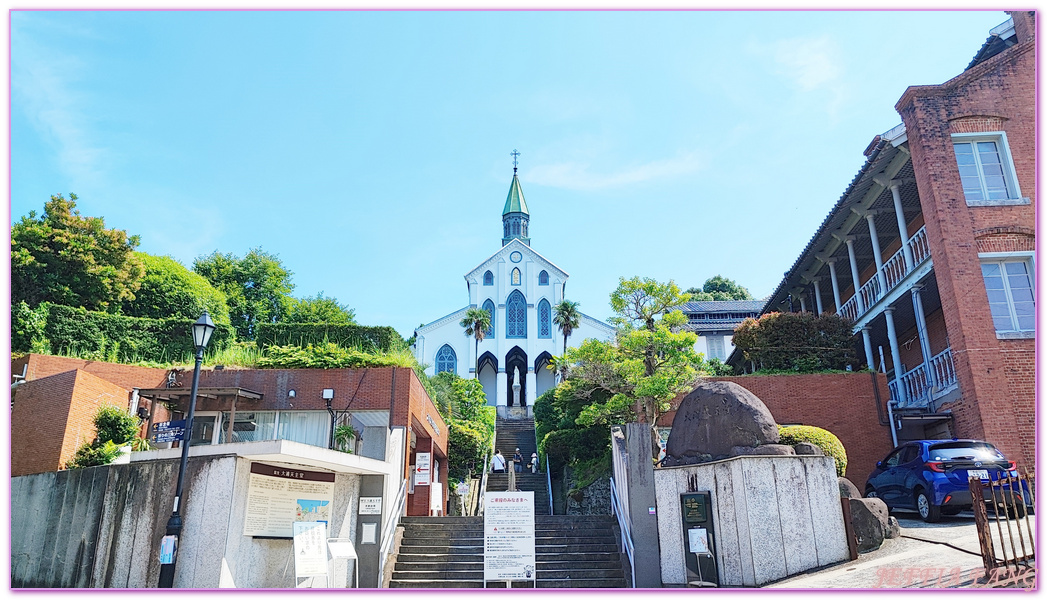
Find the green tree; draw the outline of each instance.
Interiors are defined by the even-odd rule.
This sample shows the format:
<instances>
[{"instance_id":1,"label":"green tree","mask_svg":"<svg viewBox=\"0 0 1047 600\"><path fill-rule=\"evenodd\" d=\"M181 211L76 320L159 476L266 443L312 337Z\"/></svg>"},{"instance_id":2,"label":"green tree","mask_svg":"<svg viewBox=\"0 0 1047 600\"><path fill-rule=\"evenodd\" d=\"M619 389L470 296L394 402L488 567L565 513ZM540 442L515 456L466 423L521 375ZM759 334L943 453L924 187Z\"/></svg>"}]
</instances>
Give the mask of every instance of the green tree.
<instances>
[{"instance_id":1,"label":"green tree","mask_svg":"<svg viewBox=\"0 0 1047 600\"><path fill-rule=\"evenodd\" d=\"M692 287L685 291L690 294L692 301L717 301L740 300L753 300L751 293L745 287L738 285L735 281L726 278L720 275L716 275L706 281L701 289Z\"/></svg>"},{"instance_id":2,"label":"green tree","mask_svg":"<svg viewBox=\"0 0 1047 600\"><path fill-rule=\"evenodd\" d=\"M476 364L474 366L474 377L478 377L478 361L479 357L478 350L478 345L485 337L486 331L491 328L491 315L485 309L474 307L467 310L465 316L461 319L460 324L464 329L465 335L474 337L475 343Z\"/></svg>"},{"instance_id":3,"label":"green tree","mask_svg":"<svg viewBox=\"0 0 1047 600\"><path fill-rule=\"evenodd\" d=\"M255 329L258 324L280 322L287 313L292 302L291 293L295 287L291 280L292 272L286 269L276 255L268 253L259 248L253 248L241 259L232 254L222 254L216 251L209 256L197 258L192 269L202 276L227 296L231 324L236 328L238 339L253 340L256 334Z\"/></svg>"},{"instance_id":4,"label":"green tree","mask_svg":"<svg viewBox=\"0 0 1047 600\"><path fill-rule=\"evenodd\" d=\"M564 338L564 354L566 354L567 348L567 341L572 332L579 327L580 323L581 314L578 309L579 303L564 299L554 307L553 321L561 332Z\"/></svg>"},{"instance_id":5,"label":"green tree","mask_svg":"<svg viewBox=\"0 0 1047 600\"><path fill-rule=\"evenodd\" d=\"M137 418L123 410L113 406L106 405L99 408L94 418L96 432L95 441L81 445L71 460L67 462L66 467L72 469L109 464L120 455L120 447L130 444L136 440L139 430L139 422Z\"/></svg>"},{"instance_id":6,"label":"green tree","mask_svg":"<svg viewBox=\"0 0 1047 600\"><path fill-rule=\"evenodd\" d=\"M762 370L781 370L807 373L830 370L845 370L847 366L858 364L853 338L852 325L848 319L834 313L774 313L763 314L759 319L746 319L737 326L732 342L743 354L744 358Z\"/></svg>"},{"instance_id":7,"label":"green tree","mask_svg":"<svg viewBox=\"0 0 1047 600\"><path fill-rule=\"evenodd\" d=\"M134 300L124 300L122 313L129 316L162 319L178 317L195 321L206 310L216 324L230 324L229 311L225 294L213 286L202 276L188 269L173 258L166 256L154 256L143 253L137 253L144 267L144 275Z\"/></svg>"},{"instance_id":8,"label":"green tree","mask_svg":"<svg viewBox=\"0 0 1047 600\"><path fill-rule=\"evenodd\" d=\"M47 302L98 311L117 312L123 301L133 299L143 273L141 261L134 252L140 241L139 236L128 236L126 230L106 229L102 217L83 217L76 208L77 195L71 194L68 200L61 195L51 196L41 216L32 211L13 226L11 232L11 277L12 305L24 300L31 308Z\"/></svg>"},{"instance_id":9,"label":"green tree","mask_svg":"<svg viewBox=\"0 0 1047 600\"><path fill-rule=\"evenodd\" d=\"M649 278L634 277L628 280L622 278L618 287L611 295L611 305L617 316L612 319L618 328L615 343L587 340L578 348L568 350L567 359L576 365L571 369L571 377L579 379L590 392L602 390L611 397L604 402L595 402L586 407L578 417L579 424L586 425L634 420L648 423L653 430L660 415L668 409L671 401L681 393L693 389L705 367L703 360L694 350L696 334L679 330L686 322L686 317L678 310L671 309L689 300L673 282L661 283ZM657 454L657 435L653 435L653 454Z\"/></svg>"},{"instance_id":10,"label":"green tree","mask_svg":"<svg viewBox=\"0 0 1047 600\"><path fill-rule=\"evenodd\" d=\"M487 405L487 398L479 381L475 379L464 379L452 373L442 372L428 379L433 399L448 426L448 457L449 479L464 479L472 475L473 470L484 468L484 455L490 452L495 428L495 408Z\"/></svg>"},{"instance_id":11,"label":"green tree","mask_svg":"<svg viewBox=\"0 0 1047 600\"><path fill-rule=\"evenodd\" d=\"M334 298L325 297L322 290L314 297L307 297L300 299L292 299L287 312L281 321L287 323L321 323L344 324L355 324L355 311L346 305L342 305Z\"/></svg>"}]
</instances>

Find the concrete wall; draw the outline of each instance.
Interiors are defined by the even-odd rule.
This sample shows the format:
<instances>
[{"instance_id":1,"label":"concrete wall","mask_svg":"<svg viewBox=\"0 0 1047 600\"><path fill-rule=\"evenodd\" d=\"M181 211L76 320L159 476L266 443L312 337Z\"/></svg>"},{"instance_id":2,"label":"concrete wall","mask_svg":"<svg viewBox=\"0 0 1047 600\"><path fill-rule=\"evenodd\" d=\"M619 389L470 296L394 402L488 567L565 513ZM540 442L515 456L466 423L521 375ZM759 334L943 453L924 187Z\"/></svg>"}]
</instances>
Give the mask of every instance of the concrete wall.
<instances>
[{"instance_id":1,"label":"concrete wall","mask_svg":"<svg viewBox=\"0 0 1047 600\"><path fill-rule=\"evenodd\" d=\"M159 575L159 544L171 513L178 463L177 459L29 475L12 479L12 587L83 587L138 588L156 587ZM245 514L250 461L232 456L210 456L191 459L188 465L183 515L185 524L179 550L175 582L177 588L258 587L289 588L295 586L291 539L254 539L241 535ZM329 536L355 539L355 508L359 486L359 475L338 474L336 478ZM345 585L345 570L331 583ZM351 569L344 561L336 564Z\"/></svg>"},{"instance_id":2,"label":"concrete wall","mask_svg":"<svg viewBox=\"0 0 1047 600\"><path fill-rule=\"evenodd\" d=\"M813 568L847 560L849 555L833 460L826 457L801 456L748 456L698 465L654 470L658 521L661 570L663 585L686 585L685 555L686 546L680 510L680 494L699 491L711 491L720 586L757 586Z\"/></svg>"}]
</instances>

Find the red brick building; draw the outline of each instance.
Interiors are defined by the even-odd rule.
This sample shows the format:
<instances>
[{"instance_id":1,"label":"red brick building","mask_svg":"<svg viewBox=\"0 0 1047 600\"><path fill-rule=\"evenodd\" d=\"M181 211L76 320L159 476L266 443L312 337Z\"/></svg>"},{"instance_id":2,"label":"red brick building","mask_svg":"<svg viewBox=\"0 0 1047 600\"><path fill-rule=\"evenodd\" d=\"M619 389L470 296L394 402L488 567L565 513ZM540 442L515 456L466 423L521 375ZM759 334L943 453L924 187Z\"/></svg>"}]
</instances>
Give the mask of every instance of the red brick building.
<instances>
[{"instance_id":1,"label":"red brick building","mask_svg":"<svg viewBox=\"0 0 1047 600\"><path fill-rule=\"evenodd\" d=\"M299 370L207 369L202 371L190 445L286 439L327 448L331 437L332 410L338 425L351 425L359 434L352 446L356 453L383 455L389 427L402 427L406 429L404 477L410 479L419 452L431 455L433 482L447 482L447 425L412 369L387 367L367 369L303 369ZM108 404L149 415L142 427L148 431L155 422L181 419L187 409L193 371L156 369L35 354L13 360L13 374L25 373L13 393L12 426L12 476L62 469L79 445L94 438L92 419L99 406ZM431 486L417 485L408 497L408 514L428 515ZM446 485L438 502L441 508L446 500Z\"/></svg>"},{"instance_id":2,"label":"red brick building","mask_svg":"<svg viewBox=\"0 0 1047 600\"><path fill-rule=\"evenodd\" d=\"M1031 468L1035 461L1035 286L1034 273L1036 180L1035 147L1035 12L1015 11L997 28L964 72L943 84L909 87L896 105L903 123L874 139L865 152L867 160L762 311L796 310L835 311L853 320L856 340L867 365L887 375L898 440L949 437L985 439L997 445L1011 458Z\"/></svg>"}]
</instances>

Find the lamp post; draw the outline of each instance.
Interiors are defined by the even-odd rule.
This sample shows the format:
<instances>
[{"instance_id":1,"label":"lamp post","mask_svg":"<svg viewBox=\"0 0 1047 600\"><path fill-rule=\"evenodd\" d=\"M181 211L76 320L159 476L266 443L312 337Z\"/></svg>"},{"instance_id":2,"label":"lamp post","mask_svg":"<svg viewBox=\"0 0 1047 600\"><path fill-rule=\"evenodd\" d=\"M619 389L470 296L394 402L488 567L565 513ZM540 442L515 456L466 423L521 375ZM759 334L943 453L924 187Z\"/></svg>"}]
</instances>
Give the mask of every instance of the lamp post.
<instances>
[{"instance_id":1,"label":"lamp post","mask_svg":"<svg viewBox=\"0 0 1047 600\"><path fill-rule=\"evenodd\" d=\"M182 497L184 478L187 465L190 442L192 435L192 424L195 410L200 372L204 351L215 328L206 310L192 327L193 340L196 349L194 373L192 382L189 411L185 421L181 443L181 455L172 514L168 521L165 535L161 544L161 564L158 588L173 588L177 556L177 548L183 524L180 512L180 502Z\"/></svg>"}]
</instances>

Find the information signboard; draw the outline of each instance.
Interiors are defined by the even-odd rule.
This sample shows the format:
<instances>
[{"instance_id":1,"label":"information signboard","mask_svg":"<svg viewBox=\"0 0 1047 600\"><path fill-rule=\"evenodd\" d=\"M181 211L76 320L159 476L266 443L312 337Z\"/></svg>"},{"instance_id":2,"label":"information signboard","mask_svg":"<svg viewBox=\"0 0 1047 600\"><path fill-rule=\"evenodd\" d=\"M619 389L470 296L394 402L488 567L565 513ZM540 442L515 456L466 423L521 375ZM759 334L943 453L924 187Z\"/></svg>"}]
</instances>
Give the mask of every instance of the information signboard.
<instances>
[{"instance_id":1,"label":"information signboard","mask_svg":"<svg viewBox=\"0 0 1047 600\"><path fill-rule=\"evenodd\" d=\"M536 580L535 525L534 491L514 492L486 493L484 499L484 581Z\"/></svg>"},{"instance_id":2,"label":"information signboard","mask_svg":"<svg viewBox=\"0 0 1047 600\"><path fill-rule=\"evenodd\" d=\"M359 509L358 514L363 515L380 515L382 506L382 497L359 497Z\"/></svg>"},{"instance_id":3,"label":"information signboard","mask_svg":"<svg viewBox=\"0 0 1047 600\"><path fill-rule=\"evenodd\" d=\"M416 454L415 475L415 486L426 486L430 484L431 478L431 453L424 453L420 452Z\"/></svg>"},{"instance_id":4,"label":"information signboard","mask_svg":"<svg viewBox=\"0 0 1047 600\"><path fill-rule=\"evenodd\" d=\"M292 538L293 534L293 524L297 522L328 522L335 480L335 473L302 470L259 463L252 463L249 482L247 503L243 534L250 536Z\"/></svg>"},{"instance_id":5,"label":"information signboard","mask_svg":"<svg viewBox=\"0 0 1047 600\"><path fill-rule=\"evenodd\" d=\"M164 443L184 440L185 420L182 420L153 423L153 428L152 441L156 443Z\"/></svg>"},{"instance_id":6,"label":"information signboard","mask_svg":"<svg viewBox=\"0 0 1047 600\"><path fill-rule=\"evenodd\" d=\"M299 577L328 576L326 522L294 522L293 527L293 536L295 575Z\"/></svg>"}]
</instances>

